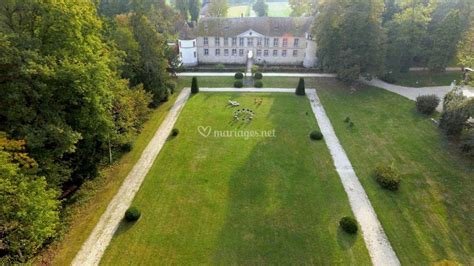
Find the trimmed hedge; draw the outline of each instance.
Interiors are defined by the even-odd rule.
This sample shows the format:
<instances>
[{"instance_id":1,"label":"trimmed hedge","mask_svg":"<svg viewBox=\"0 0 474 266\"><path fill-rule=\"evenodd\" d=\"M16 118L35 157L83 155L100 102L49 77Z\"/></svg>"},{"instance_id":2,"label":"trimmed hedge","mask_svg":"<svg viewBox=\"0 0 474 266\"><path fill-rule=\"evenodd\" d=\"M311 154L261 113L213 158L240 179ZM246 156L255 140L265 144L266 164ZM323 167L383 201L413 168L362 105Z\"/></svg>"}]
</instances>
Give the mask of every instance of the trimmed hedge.
<instances>
[{"instance_id":1,"label":"trimmed hedge","mask_svg":"<svg viewBox=\"0 0 474 266\"><path fill-rule=\"evenodd\" d=\"M254 86L257 88L262 88L263 86L263 82L259 80L258 80L254 82Z\"/></svg>"},{"instance_id":2,"label":"trimmed hedge","mask_svg":"<svg viewBox=\"0 0 474 266\"><path fill-rule=\"evenodd\" d=\"M353 234L357 233L358 229L357 221L354 218L347 216L342 218L341 219L339 223L340 227L346 232L352 234Z\"/></svg>"},{"instance_id":3,"label":"trimmed hedge","mask_svg":"<svg viewBox=\"0 0 474 266\"><path fill-rule=\"evenodd\" d=\"M319 131L315 131L317 130L313 131L310 134L310 138L313 140L319 140L323 139L323 136L321 132Z\"/></svg>"},{"instance_id":4,"label":"trimmed hedge","mask_svg":"<svg viewBox=\"0 0 474 266\"><path fill-rule=\"evenodd\" d=\"M235 79L241 80L239 79L243 79L244 75L242 74L244 73L238 72L234 75Z\"/></svg>"},{"instance_id":5,"label":"trimmed hedge","mask_svg":"<svg viewBox=\"0 0 474 266\"><path fill-rule=\"evenodd\" d=\"M416 107L419 112L425 114L429 115L433 113L440 102L440 98L433 94L431 95L422 95L417 97L416 100Z\"/></svg>"},{"instance_id":6,"label":"trimmed hedge","mask_svg":"<svg viewBox=\"0 0 474 266\"><path fill-rule=\"evenodd\" d=\"M197 78L195 77L192 78L191 93L193 93L194 94L199 92L199 88L197 80Z\"/></svg>"},{"instance_id":7,"label":"trimmed hedge","mask_svg":"<svg viewBox=\"0 0 474 266\"><path fill-rule=\"evenodd\" d=\"M262 79L263 77L262 73L261 72L257 72L254 74L254 78L257 79Z\"/></svg>"},{"instance_id":8,"label":"trimmed hedge","mask_svg":"<svg viewBox=\"0 0 474 266\"><path fill-rule=\"evenodd\" d=\"M398 171L392 166L391 166L380 165L375 168L375 178L379 185L384 188L393 191L398 190L400 182L400 177Z\"/></svg>"},{"instance_id":9,"label":"trimmed hedge","mask_svg":"<svg viewBox=\"0 0 474 266\"><path fill-rule=\"evenodd\" d=\"M234 87L237 88L242 88L243 86L243 82L239 80L238 80L234 82Z\"/></svg>"},{"instance_id":10,"label":"trimmed hedge","mask_svg":"<svg viewBox=\"0 0 474 266\"><path fill-rule=\"evenodd\" d=\"M140 210L136 207L135 207L131 206L133 207L128 208L126 212L125 213L125 219L130 222L136 221L140 218L141 214Z\"/></svg>"},{"instance_id":11,"label":"trimmed hedge","mask_svg":"<svg viewBox=\"0 0 474 266\"><path fill-rule=\"evenodd\" d=\"M177 128L173 128L171 132L171 134L174 138L175 137L179 134L179 129Z\"/></svg>"},{"instance_id":12,"label":"trimmed hedge","mask_svg":"<svg viewBox=\"0 0 474 266\"><path fill-rule=\"evenodd\" d=\"M300 78L295 92L297 96L298 95L303 96L305 95L305 83L303 78Z\"/></svg>"}]
</instances>

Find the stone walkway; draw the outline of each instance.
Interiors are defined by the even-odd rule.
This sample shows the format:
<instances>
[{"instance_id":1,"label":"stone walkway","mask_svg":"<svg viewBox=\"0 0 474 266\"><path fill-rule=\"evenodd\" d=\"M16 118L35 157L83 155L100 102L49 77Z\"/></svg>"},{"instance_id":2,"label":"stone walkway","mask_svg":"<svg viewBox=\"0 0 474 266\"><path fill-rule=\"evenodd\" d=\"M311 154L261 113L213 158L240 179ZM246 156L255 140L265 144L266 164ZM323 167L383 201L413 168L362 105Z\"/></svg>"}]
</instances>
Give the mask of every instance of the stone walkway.
<instances>
[{"instance_id":1,"label":"stone walkway","mask_svg":"<svg viewBox=\"0 0 474 266\"><path fill-rule=\"evenodd\" d=\"M263 73L264 78L267 77L314 77L319 78L317 77L328 78L333 78L337 76L335 74L319 73ZM199 77L233 77L235 74L235 72L180 72L182 73L177 73L175 74L179 77L190 77L194 76Z\"/></svg>"},{"instance_id":2,"label":"stone walkway","mask_svg":"<svg viewBox=\"0 0 474 266\"><path fill-rule=\"evenodd\" d=\"M135 195L139 189L145 177L168 137L180 113L190 94L190 89L188 88L182 90L167 116L143 152L140 158L128 175L117 193L109 204L106 210L102 215L91 234L75 257L71 265L78 266L98 265L102 256L110 242L123 217L125 212L130 205Z\"/></svg>"},{"instance_id":3,"label":"stone walkway","mask_svg":"<svg viewBox=\"0 0 474 266\"><path fill-rule=\"evenodd\" d=\"M387 238L374 210L346 154L337 137L330 121L317 95L316 90L308 90L307 88L306 92L311 104L312 109L314 113L331 155L336 169L339 175L344 188L348 196L352 210L361 228L363 237L371 258L374 265L401 265Z\"/></svg>"}]
</instances>

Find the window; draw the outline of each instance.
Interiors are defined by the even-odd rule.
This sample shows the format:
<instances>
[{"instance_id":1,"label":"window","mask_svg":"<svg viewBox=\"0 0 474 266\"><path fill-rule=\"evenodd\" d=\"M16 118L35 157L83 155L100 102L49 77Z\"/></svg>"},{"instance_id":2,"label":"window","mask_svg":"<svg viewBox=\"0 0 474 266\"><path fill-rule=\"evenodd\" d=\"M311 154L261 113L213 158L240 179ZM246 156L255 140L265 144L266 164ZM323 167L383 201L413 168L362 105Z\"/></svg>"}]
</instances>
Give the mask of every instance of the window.
<instances>
[{"instance_id":1,"label":"window","mask_svg":"<svg viewBox=\"0 0 474 266\"><path fill-rule=\"evenodd\" d=\"M244 38L239 38L239 46L244 46Z\"/></svg>"},{"instance_id":2,"label":"window","mask_svg":"<svg viewBox=\"0 0 474 266\"><path fill-rule=\"evenodd\" d=\"M260 46L258 47L262 46L262 38L257 38L257 46Z\"/></svg>"},{"instance_id":3,"label":"window","mask_svg":"<svg viewBox=\"0 0 474 266\"><path fill-rule=\"evenodd\" d=\"M252 47L253 45L253 38L247 38L247 46Z\"/></svg>"},{"instance_id":4,"label":"window","mask_svg":"<svg viewBox=\"0 0 474 266\"><path fill-rule=\"evenodd\" d=\"M216 46L220 46L220 38L219 37L215 37L214 40L215 47Z\"/></svg>"},{"instance_id":5,"label":"window","mask_svg":"<svg viewBox=\"0 0 474 266\"><path fill-rule=\"evenodd\" d=\"M237 54L237 49L232 49L232 56L236 56Z\"/></svg>"},{"instance_id":6,"label":"window","mask_svg":"<svg viewBox=\"0 0 474 266\"><path fill-rule=\"evenodd\" d=\"M205 56L209 55L209 49L204 49L204 55L207 55Z\"/></svg>"},{"instance_id":7,"label":"window","mask_svg":"<svg viewBox=\"0 0 474 266\"><path fill-rule=\"evenodd\" d=\"M238 38L234 37L232 39L232 46L236 46L237 44L237 39Z\"/></svg>"},{"instance_id":8,"label":"window","mask_svg":"<svg viewBox=\"0 0 474 266\"><path fill-rule=\"evenodd\" d=\"M264 38L264 46L267 47L269 46L269 38Z\"/></svg>"},{"instance_id":9,"label":"window","mask_svg":"<svg viewBox=\"0 0 474 266\"><path fill-rule=\"evenodd\" d=\"M229 44L227 36L225 39L224 37L224 46L228 46Z\"/></svg>"},{"instance_id":10,"label":"window","mask_svg":"<svg viewBox=\"0 0 474 266\"><path fill-rule=\"evenodd\" d=\"M220 49L216 49L215 51L215 55L218 56L220 56Z\"/></svg>"},{"instance_id":11,"label":"window","mask_svg":"<svg viewBox=\"0 0 474 266\"><path fill-rule=\"evenodd\" d=\"M273 46L278 46L279 44L279 39L278 38L274 38L273 42Z\"/></svg>"},{"instance_id":12,"label":"window","mask_svg":"<svg viewBox=\"0 0 474 266\"><path fill-rule=\"evenodd\" d=\"M288 39L287 38L283 38L283 44L282 42L283 47L287 47L288 45Z\"/></svg>"},{"instance_id":13,"label":"window","mask_svg":"<svg viewBox=\"0 0 474 266\"><path fill-rule=\"evenodd\" d=\"M266 58L269 54L269 51L268 50L264 50L264 55Z\"/></svg>"},{"instance_id":14,"label":"window","mask_svg":"<svg viewBox=\"0 0 474 266\"><path fill-rule=\"evenodd\" d=\"M194 52L194 58L196 58L196 52Z\"/></svg>"},{"instance_id":15,"label":"window","mask_svg":"<svg viewBox=\"0 0 474 266\"><path fill-rule=\"evenodd\" d=\"M204 37L204 45L207 46L208 44L208 38L206 37Z\"/></svg>"},{"instance_id":16,"label":"window","mask_svg":"<svg viewBox=\"0 0 474 266\"><path fill-rule=\"evenodd\" d=\"M224 49L224 56L228 56L229 54L229 49Z\"/></svg>"},{"instance_id":17,"label":"window","mask_svg":"<svg viewBox=\"0 0 474 266\"><path fill-rule=\"evenodd\" d=\"M285 57L286 57L287 53L287 50L282 50L282 56Z\"/></svg>"},{"instance_id":18,"label":"window","mask_svg":"<svg viewBox=\"0 0 474 266\"><path fill-rule=\"evenodd\" d=\"M260 57L262 54L262 50L257 50L257 51L256 55Z\"/></svg>"},{"instance_id":19,"label":"window","mask_svg":"<svg viewBox=\"0 0 474 266\"><path fill-rule=\"evenodd\" d=\"M278 50L273 50L273 56L278 56Z\"/></svg>"},{"instance_id":20,"label":"window","mask_svg":"<svg viewBox=\"0 0 474 266\"><path fill-rule=\"evenodd\" d=\"M293 56L296 57L298 56L298 50L293 50Z\"/></svg>"},{"instance_id":21,"label":"window","mask_svg":"<svg viewBox=\"0 0 474 266\"><path fill-rule=\"evenodd\" d=\"M243 49L239 49L239 56L243 56L244 54L244 50Z\"/></svg>"},{"instance_id":22,"label":"window","mask_svg":"<svg viewBox=\"0 0 474 266\"><path fill-rule=\"evenodd\" d=\"M298 47L299 45L299 39L294 39L294 47Z\"/></svg>"}]
</instances>

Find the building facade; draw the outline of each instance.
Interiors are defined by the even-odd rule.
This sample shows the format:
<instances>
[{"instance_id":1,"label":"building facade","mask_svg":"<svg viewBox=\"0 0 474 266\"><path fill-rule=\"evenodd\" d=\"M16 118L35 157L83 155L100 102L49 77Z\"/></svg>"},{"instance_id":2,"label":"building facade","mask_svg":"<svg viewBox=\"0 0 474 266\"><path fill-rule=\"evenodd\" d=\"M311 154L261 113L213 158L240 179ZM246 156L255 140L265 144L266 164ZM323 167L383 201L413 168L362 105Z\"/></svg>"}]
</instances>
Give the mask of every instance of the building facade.
<instances>
[{"instance_id":1,"label":"building facade","mask_svg":"<svg viewBox=\"0 0 474 266\"><path fill-rule=\"evenodd\" d=\"M255 63L269 65L302 65L306 67L313 67L316 63L316 42L310 33L313 17L244 17L242 18L204 18L192 29L188 28L181 31L178 43L182 63L186 66L194 66L200 64L246 64L249 59Z\"/></svg>"}]
</instances>

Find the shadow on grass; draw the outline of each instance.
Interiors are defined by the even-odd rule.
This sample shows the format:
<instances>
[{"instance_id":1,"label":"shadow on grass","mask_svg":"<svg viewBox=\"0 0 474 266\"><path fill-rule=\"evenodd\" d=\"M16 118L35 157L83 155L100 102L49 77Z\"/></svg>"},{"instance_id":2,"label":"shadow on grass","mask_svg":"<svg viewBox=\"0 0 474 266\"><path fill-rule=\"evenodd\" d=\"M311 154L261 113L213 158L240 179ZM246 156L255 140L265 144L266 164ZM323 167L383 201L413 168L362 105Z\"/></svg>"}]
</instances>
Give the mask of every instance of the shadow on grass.
<instances>
[{"instance_id":1,"label":"shadow on grass","mask_svg":"<svg viewBox=\"0 0 474 266\"><path fill-rule=\"evenodd\" d=\"M116 231L115 232L113 237L116 237L120 235L128 232L133 226L137 224L140 220L133 222L126 221L125 219L122 219Z\"/></svg>"},{"instance_id":2,"label":"shadow on grass","mask_svg":"<svg viewBox=\"0 0 474 266\"><path fill-rule=\"evenodd\" d=\"M343 231L340 226L339 226L337 230L337 242L340 247L344 250L348 250L352 248L352 247L361 233L360 229L357 233L358 234L350 234Z\"/></svg>"}]
</instances>

